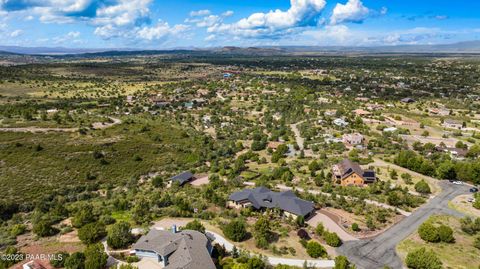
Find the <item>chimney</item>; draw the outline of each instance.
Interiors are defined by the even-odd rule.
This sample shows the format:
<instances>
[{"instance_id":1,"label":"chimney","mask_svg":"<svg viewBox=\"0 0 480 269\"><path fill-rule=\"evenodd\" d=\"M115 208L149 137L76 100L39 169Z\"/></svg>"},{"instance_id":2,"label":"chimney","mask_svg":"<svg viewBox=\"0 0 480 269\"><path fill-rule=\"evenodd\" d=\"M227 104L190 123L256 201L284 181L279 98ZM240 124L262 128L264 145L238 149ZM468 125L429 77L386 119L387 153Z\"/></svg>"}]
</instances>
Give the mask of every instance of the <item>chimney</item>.
<instances>
[{"instance_id":1,"label":"chimney","mask_svg":"<svg viewBox=\"0 0 480 269\"><path fill-rule=\"evenodd\" d=\"M172 226L172 233L177 233L177 227L174 223Z\"/></svg>"}]
</instances>

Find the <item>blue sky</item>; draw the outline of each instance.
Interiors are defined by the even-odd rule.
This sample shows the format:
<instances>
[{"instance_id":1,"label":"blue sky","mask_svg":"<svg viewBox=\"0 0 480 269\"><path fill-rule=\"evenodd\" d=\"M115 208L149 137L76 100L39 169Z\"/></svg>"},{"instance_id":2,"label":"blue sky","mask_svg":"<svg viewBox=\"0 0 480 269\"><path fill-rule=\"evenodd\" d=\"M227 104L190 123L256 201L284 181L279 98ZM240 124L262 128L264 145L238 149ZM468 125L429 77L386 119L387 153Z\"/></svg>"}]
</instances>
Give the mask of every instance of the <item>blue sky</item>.
<instances>
[{"instance_id":1,"label":"blue sky","mask_svg":"<svg viewBox=\"0 0 480 269\"><path fill-rule=\"evenodd\" d=\"M168 0L0 0L0 45L94 48L141 48L156 49L182 47L251 46L272 45L320 45L369 46L411 44L439 44L480 39L480 1L464 0L451 1L441 0L238 0Z\"/></svg>"}]
</instances>

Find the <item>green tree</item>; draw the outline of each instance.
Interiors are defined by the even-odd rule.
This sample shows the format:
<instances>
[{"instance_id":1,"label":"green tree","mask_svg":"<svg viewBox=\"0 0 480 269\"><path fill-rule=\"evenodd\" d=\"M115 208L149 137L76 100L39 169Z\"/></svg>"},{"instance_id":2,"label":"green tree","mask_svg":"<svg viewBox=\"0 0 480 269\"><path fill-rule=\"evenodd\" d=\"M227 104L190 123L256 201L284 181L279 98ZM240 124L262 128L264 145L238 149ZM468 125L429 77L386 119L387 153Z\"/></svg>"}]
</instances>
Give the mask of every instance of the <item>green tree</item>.
<instances>
[{"instance_id":1,"label":"green tree","mask_svg":"<svg viewBox=\"0 0 480 269\"><path fill-rule=\"evenodd\" d=\"M92 244L97 242L107 235L106 228L104 227L106 226L101 223L97 222L93 223L90 223L85 225L78 230L78 234L79 238L83 243L88 244Z\"/></svg>"},{"instance_id":2,"label":"green tree","mask_svg":"<svg viewBox=\"0 0 480 269\"><path fill-rule=\"evenodd\" d=\"M262 216L256 221L256 222L254 226L254 235L257 247L261 248L265 248L264 249L268 247L268 243L271 239L272 235L271 227L270 226L270 222L266 217Z\"/></svg>"},{"instance_id":3,"label":"green tree","mask_svg":"<svg viewBox=\"0 0 480 269\"><path fill-rule=\"evenodd\" d=\"M442 263L433 251L428 251L424 248L420 248L420 249L415 250L408 253L406 259L406 263L408 267L408 268L415 269L442 269Z\"/></svg>"},{"instance_id":4,"label":"green tree","mask_svg":"<svg viewBox=\"0 0 480 269\"><path fill-rule=\"evenodd\" d=\"M315 231L317 235L322 236L325 230L323 223L318 223L316 227Z\"/></svg>"},{"instance_id":5,"label":"green tree","mask_svg":"<svg viewBox=\"0 0 480 269\"><path fill-rule=\"evenodd\" d=\"M45 237L55 235L57 232L58 234L58 229L54 228L49 220L40 220L34 224L33 227L33 232L39 236L41 237Z\"/></svg>"},{"instance_id":6,"label":"green tree","mask_svg":"<svg viewBox=\"0 0 480 269\"><path fill-rule=\"evenodd\" d=\"M144 198L143 197L136 201L136 202L132 212L132 216L134 220L137 224L141 224L150 221L150 205L148 201Z\"/></svg>"},{"instance_id":7,"label":"green tree","mask_svg":"<svg viewBox=\"0 0 480 269\"><path fill-rule=\"evenodd\" d=\"M246 225L244 221L240 219L234 219L226 225L223 229L223 231L226 237L231 240L235 242L240 242L247 238L247 234Z\"/></svg>"},{"instance_id":8,"label":"green tree","mask_svg":"<svg viewBox=\"0 0 480 269\"><path fill-rule=\"evenodd\" d=\"M164 187L164 183L162 178L159 176L157 176L152 179L152 185L157 188L162 188Z\"/></svg>"},{"instance_id":9,"label":"green tree","mask_svg":"<svg viewBox=\"0 0 480 269\"><path fill-rule=\"evenodd\" d=\"M76 212L72 220L72 225L77 228L79 228L86 224L91 223L96 221L96 217L93 213L93 206L89 204L85 204Z\"/></svg>"},{"instance_id":10,"label":"green tree","mask_svg":"<svg viewBox=\"0 0 480 269\"><path fill-rule=\"evenodd\" d=\"M51 259L50 262L51 265L55 268L61 268L65 267L65 263L66 259L71 255L69 253L65 252L61 251L63 252L58 252L54 254L55 259Z\"/></svg>"},{"instance_id":11,"label":"green tree","mask_svg":"<svg viewBox=\"0 0 480 269\"><path fill-rule=\"evenodd\" d=\"M449 227L445 225L440 225L437 229L439 235L440 241L447 243L451 243L455 242L455 239L453 235L453 230Z\"/></svg>"},{"instance_id":12,"label":"green tree","mask_svg":"<svg viewBox=\"0 0 480 269\"><path fill-rule=\"evenodd\" d=\"M350 265L350 263L347 258L347 257L341 255L336 257L335 258L335 264L334 269L352 269L356 267Z\"/></svg>"},{"instance_id":13,"label":"green tree","mask_svg":"<svg viewBox=\"0 0 480 269\"><path fill-rule=\"evenodd\" d=\"M419 228L418 231L420 238L424 240L425 241L434 243L440 241L440 237L437 229L434 225L427 221L427 222L422 223Z\"/></svg>"},{"instance_id":14,"label":"green tree","mask_svg":"<svg viewBox=\"0 0 480 269\"><path fill-rule=\"evenodd\" d=\"M105 267L107 263L108 255L105 253L103 245L101 243L97 243L97 244L88 245L84 252L85 258L85 269L100 269L105 268Z\"/></svg>"},{"instance_id":15,"label":"green tree","mask_svg":"<svg viewBox=\"0 0 480 269\"><path fill-rule=\"evenodd\" d=\"M456 174L455 165L450 161L446 161L441 163L440 164L436 170L437 176L442 179L456 179L457 175Z\"/></svg>"},{"instance_id":16,"label":"green tree","mask_svg":"<svg viewBox=\"0 0 480 269\"><path fill-rule=\"evenodd\" d=\"M315 241L311 240L307 243L306 247L307 253L310 257L314 258L325 257L327 254L326 250L322 245Z\"/></svg>"},{"instance_id":17,"label":"green tree","mask_svg":"<svg viewBox=\"0 0 480 269\"><path fill-rule=\"evenodd\" d=\"M422 178L422 180L416 183L415 186L415 190L420 193L423 194L427 194L431 193L430 187L429 186L427 182L425 182Z\"/></svg>"},{"instance_id":18,"label":"green tree","mask_svg":"<svg viewBox=\"0 0 480 269\"><path fill-rule=\"evenodd\" d=\"M64 263L66 269L84 269L85 267L85 257L84 253L80 252L76 252L66 258L65 263L65 265Z\"/></svg>"},{"instance_id":19,"label":"green tree","mask_svg":"<svg viewBox=\"0 0 480 269\"><path fill-rule=\"evenodd\" d=\"M479 236L475 238L473 246L478 249L480 249L480 236Z\"/></svg>"},{"instance_id":20,"label":"green tree","mask_svg":"<svg viewBox=\"0 0 480 269\"><path fill-rule=\"evenodd\" d=\"M122 221L123 222L116 223L111 226L108 232L107 242L108 246L114 248L112 249L116 249L125 248L129 246L133 239L131 232L131 228L129 223Z\"/></svg>"},{"instance_id":21,"label":"green tree","mask_svg":"<svg viewBox=\"0 0 480 269\"><path fill-rule=\"evenodd\" d=\"M202 224L201 222L196 219L192 221L186 224L187 225L183 228L189 230L193 230L198 231L202 233L205 233L205 228Z\"/></svg>"},{"instance_id":22,"label":"green tree","mask_svg":"<svg viewBox=\"0 0 480 269\"><path fill-rule=\"evenodd\" d=\"M335 247L339 247L342 243L341 239L339 237L336 233L332 232L325 231L323 235L325 242L330 246Z\"/></svg>"},{"instance_id":23,"label":"green tree","mask_svg":"<svg viewBox=\"0 0 480 269\"><path fill-rule=\"evenodd\" d=\"M390 178L394 180L397 180L398 178L398 174L396 170L391 170L390 173Z\"/></svg>"},{"instance_id":24,"label":"green tree","mask_svg":"<svg viewBox=\"0 0 480 269\"><path fill-rule=\"evenodd\" d=\"M360 231L359 225L356 223L352 223L352 227L351 225L353 231Z\"/></svg>"},{"instance_id":25,"label":"green tree","mask_svg":"<svg viewBox=\"0 0 480 269\"><path fill-rule=\"evenodd\" d=\"M305 221L304 217L300 215L301 216L297 216L296 221L298 227L304 227L305 225Z\"/></svg>"}]
</instances>

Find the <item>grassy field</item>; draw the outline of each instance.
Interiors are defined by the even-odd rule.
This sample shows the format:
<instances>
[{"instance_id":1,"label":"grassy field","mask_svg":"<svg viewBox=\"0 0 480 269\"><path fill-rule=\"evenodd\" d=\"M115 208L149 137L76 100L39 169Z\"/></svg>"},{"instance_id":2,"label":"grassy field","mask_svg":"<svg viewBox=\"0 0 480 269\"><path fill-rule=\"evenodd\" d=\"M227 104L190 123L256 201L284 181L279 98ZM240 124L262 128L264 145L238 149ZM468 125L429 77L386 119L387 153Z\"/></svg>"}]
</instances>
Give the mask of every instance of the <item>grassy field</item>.
<instances>
[{"instance_id":1,"label":"grassy field","mask_svg":"<svg viewBox=\"0 0 480 269\"><path fill-rule=\"evenodd\" d=\"M110 183L114 185L127 182L151 171L176 171L189 168L199 161L201 153L200 137L187 128L181 127L165 119L149 119L137 117L134 121L128 118L124 119L124 123L108 129L96 131L91 131L84 135L77 133L47 133L41 134L0 132L0 192L9 197L26 201L54 190L72 188L93 183Z\"/></svg>"},{"instance_id":2,"label":"grassy field","mask_svg":"<svg viewBox=\"0 0 480 269\"><path fill-rule=\"evenodd\" d=\"M454 231L455 243L451 244L443 243L426 243L419 237L417 231L408 237L397 246L397 252L404 261L408 252L421 247L425 247L426 249L433 250L443 263L444 268L473 269L477 269L480 264L480 250L474 247L473 244L475 237L468 235L461 231L459 219L449 216L437 215L430 217L429 221L435 224L445 224L450 226Z\"/></svg>"}]
</instances>

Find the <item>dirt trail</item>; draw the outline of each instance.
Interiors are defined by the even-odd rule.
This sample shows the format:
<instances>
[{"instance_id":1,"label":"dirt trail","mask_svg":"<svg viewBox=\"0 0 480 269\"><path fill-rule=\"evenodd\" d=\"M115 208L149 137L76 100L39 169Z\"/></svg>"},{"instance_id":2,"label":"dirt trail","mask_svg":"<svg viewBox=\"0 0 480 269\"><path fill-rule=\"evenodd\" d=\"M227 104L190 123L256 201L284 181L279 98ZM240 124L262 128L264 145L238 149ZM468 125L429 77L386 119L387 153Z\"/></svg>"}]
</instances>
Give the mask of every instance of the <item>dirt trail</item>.
<instances>
[{"instance_id":1,"label":"dirt trail","mask_svg":"<svg viewBox=\"0 0 480 269\"><path fill-rule=\"evenodd\" d=\"M45 128L32 126L30 127L22 127L14 128L16 127L10 128L6 127L0 128L0 132L16 132L23 133L27 132L36 133L59 132L77 132L81 129L76 127L72 128ZM101 122L96 122L92 124L92 129L96 130L108 128L118 124L121 124L123 122L119 119L111 117L110 117L108 118L112 120L112 122L105 123Z\"/></svg>"}]
</instances>

